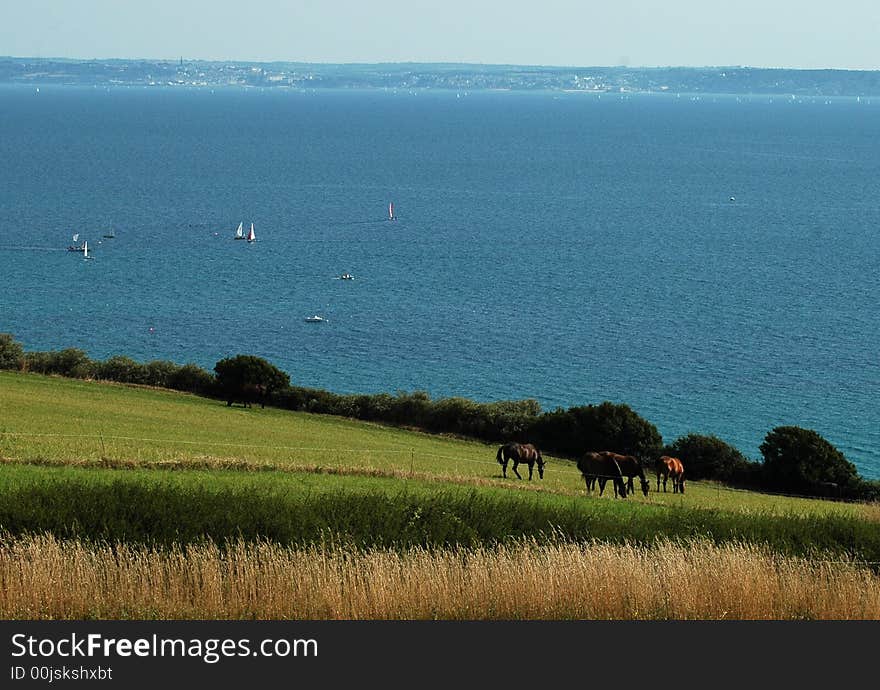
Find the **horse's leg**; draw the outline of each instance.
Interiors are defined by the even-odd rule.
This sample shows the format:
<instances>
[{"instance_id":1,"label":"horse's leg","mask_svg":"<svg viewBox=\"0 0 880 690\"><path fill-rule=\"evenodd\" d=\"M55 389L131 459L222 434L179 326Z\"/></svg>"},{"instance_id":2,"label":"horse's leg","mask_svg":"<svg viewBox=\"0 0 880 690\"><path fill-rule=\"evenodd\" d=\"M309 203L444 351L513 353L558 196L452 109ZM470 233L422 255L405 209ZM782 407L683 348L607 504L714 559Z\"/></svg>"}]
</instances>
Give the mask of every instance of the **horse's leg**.
<instances>
[{"instance_id":1,"label":"horse's leg","mask_svg":"<svg viewBox=\"0 0 880 690\"><path fill-rule=\"evenodd\" d=\"M500 464L502 464L503 476L505 478L507 477L507 473L506 475L507 470L508 460L506 459ZM659 486L658 489L659 491Z\"/></svg>"},{"instance_id":2,"label":"horse's leg","mask_svg":"<svg viewBox=\"0 0 880 690\"><path fill-rule=\"evenodd\" d=\"M600 489L599 493L600 497L602 496L606 483L607 480L604 478L598 478L599 489Z\"/></svg>"},{"instance_id":3,"label":"horse's leg","mask_svg":"<svg viewBox=\"0 0 880 690\"><path fill-rule=\"evenodd\" d=\"M533 461L528 463L529 473L529 481L531 481L533 477L533 469L534 465Z\"/></svg>"},{"instance_id":4,"label":"horse's leg","mask_svg":"<svg viewBox=\"0 0 880 690\"><path fill-rule=\"evenodd\" d=\"M522 479L522 477L519 473L517 468L519 463L515 458L513 461L513 470L516 475L519 479Z\"/></svg>"}]
</instances>

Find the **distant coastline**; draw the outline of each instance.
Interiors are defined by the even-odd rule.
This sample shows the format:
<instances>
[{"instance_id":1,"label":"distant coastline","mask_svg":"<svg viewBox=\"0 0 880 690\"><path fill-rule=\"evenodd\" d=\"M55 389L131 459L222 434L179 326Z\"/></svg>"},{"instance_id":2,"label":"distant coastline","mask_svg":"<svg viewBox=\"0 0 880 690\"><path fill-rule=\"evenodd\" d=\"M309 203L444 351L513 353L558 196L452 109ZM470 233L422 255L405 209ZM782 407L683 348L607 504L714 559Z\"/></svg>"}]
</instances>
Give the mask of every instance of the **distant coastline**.
<instances>
[{"instance_id":1,"label":"distant coastline","mask_svg":"<svg viewBox=\"0 0 880 690\"><path fill-rule=\"evenodd\" d=\"M702 93L741 95L790 95L810 97L860 96L865 97L880 96L880 71L757 68L737 66L703 67L566 67L433 63L324 64L320 63L123 59L75 60L71 59L0 56L0 84L134 86L239 87L314 89L429 89L467 91L548 91L598 93Z\"/></svg>"}]
</instances>

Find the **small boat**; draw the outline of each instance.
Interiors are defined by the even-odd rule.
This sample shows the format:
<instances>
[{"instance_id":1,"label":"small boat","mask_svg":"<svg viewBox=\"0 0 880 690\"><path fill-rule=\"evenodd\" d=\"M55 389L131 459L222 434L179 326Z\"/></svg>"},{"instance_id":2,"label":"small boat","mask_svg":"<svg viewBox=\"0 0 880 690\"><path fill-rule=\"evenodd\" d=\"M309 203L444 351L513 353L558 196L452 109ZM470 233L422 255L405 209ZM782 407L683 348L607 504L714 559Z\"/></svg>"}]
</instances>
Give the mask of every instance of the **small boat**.
<instances>
[{"instance_id":1,"label":"small boat","mask_svg":"<svg viewBox=\"0 0 880 690\"><path fill-rule=\"evenodd\" d=\"M243 222L240 222L238 227L235 233L234 238L236 240L242 240L246 239L244 234L243 227Z\"/></svg>"},{"instance_id":2,"label":"small boat","mask_svg":"<svg viewBox=\"0 0 880 690\"><path fill-rule=\"evenodd\" d=\"M83 246L83 255L84 260L91 260L94 258L93 257L89 255L87 241L84 241Z\"/></svg>"},{"instance_id":3,"label":"small boat","mask_svg":"<svg viewBox=\"0 0 880 690\"><path fill-rule=\"evenodd\" d=\"M326 320L325 318L318 315L314 315L305 318L305 321L310 323L325 322Z\"/></svg>"},{"instance_id":4,"label":"small boat","mask_svg":"<svg viewBox=\"0 0 880 690\"><path fill-rule=\"evenodd\" d=\"M389 215L388 220L391 221L395 220L396 218L394 214L394 207L393 202L389 202L388 213Z\"/></svg>"},{"instance_id":5,"label":"small boat","mask_svg":"<svg viewBox=\"0 0 880 690\"><path fill-rule=\"evenodd\" d=\"M72 252L80 252L84 251L84 244L86 243L81 244L77 244L79 236L79 233L77 233L72 236L73 245L68 246L67 251Z\"/></svg>"},{"instance_id":6,"label":"small boat","mask_svg":"<svg viewBox=\"0 0 880 690\"><path fill-rule=\"evenodd\" d=\"M255 224L251 223L249 232L246 239L250 243L255 242L256 240L254 229L254 225Z\"/></svg>"},{"instance_id":7,"label":"small boat","mask_svg":"<svg viewBox=\"0 0 880 690\"><path fill-rule=\"evenodd\" d=\"M115 230L111 227L110 231L102 236L105 238L111 239L115 238Z\"/></svg>"},{"instance_id":8,"label":"small boat","mask_svg":"<svg viewBox=\"0 0 880 690\"><path fill-rule=\"evenodd\" d=\"M339 277L340 280L353 280L355 276L347 272L342 274Z\"/></svg>"}]
</instances>

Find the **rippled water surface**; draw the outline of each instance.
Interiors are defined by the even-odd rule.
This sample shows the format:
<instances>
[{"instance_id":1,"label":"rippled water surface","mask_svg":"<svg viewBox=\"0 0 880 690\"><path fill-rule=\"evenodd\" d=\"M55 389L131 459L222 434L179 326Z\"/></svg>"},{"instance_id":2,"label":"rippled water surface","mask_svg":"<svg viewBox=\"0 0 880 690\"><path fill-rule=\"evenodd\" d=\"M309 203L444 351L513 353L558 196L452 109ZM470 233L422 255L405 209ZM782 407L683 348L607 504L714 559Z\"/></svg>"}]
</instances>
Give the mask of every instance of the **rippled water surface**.
<instances>
[{"instance_id":1,"label":"rippled water surface","mask_svg":"<svg viewBox=\"0 0 880 690\"><path fill-rule=\"evenodd\" d=\"M122 353L140 360L160 358L212 367L218 359L240 352L262 355L290 373L293 383L345 393L425 389L434 397L457 395L482 401L535 397L545 409L611 400L626 403L658 426L666 441L691 431L719 435L753 458L767 430L784 423L813 428L838 446L866 477L880 477L880 321L876 315L880 290L880 102L811 99L558 94L111 89L2 87L0 91L0 268L6 293L0 302L0 331L12 332L30 350L81 347L96 359ZM76 232L89 241L93 262L64 250ZM240 221L255 224L256 244L231 239ZM388 203L394 201L398 220L386 221ZM325 323L306 323L312 313L327 317ZM355 280L334 279L348 270Z\"/></svg>"}]
</instances>

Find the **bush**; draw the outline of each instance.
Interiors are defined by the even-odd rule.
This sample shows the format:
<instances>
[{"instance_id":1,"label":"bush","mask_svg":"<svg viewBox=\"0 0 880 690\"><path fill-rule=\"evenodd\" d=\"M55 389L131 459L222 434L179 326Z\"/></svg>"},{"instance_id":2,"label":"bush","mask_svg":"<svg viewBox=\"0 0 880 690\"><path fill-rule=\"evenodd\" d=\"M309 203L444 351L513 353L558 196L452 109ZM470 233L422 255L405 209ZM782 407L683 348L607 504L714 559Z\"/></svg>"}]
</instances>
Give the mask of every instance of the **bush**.
<instances>
[{"instance_id":1,"label":"bush","mask_svg":"<svg viewBox=\"0 0 880 690\"><path fill-rule=\"evenodd\" d=\"M103 362L98 362L96 366L96 378L107 380L123 383L144 384L148 382L147 370L145 366L128 357L118 355L110 358Z\"/></svg>"},{"instance_id":2,"label":"bush","mask_svg":"<svg viewBox=\"0 0 880 690\"><path fill-rule=\"evenodd\" d=\"M85 379L94 377L96 370L96 363L89 359L84 351L76 348L69 348L59 351L25 353L25 368L30 371L43 374L54 374L67 377Z\"/></svg>"},{"instance_id":3,"label":"bush","mask_svg":"<svg viewBox=\"0 0 880 690\"><path fill-rule=\"evenodd\" d=\"M763 473L766 482L770 487L783 490L822 495L837 493L841 495L850 495L861 481L856 468L842 453L815 431L793 426L781 426L768 433L760 447L764 462Z\"/></svg>"},{"instance_id":4,"label":"bush","mask_svg":"<svg viewBox=\"0 0 880 690\"><path fill-rule=\"evenodd\" d=\"M169 382L179 367L173 362L165 360L155 360L148 362L145 366L146 384L148 385L166 388L169 387Z\"/></svg>"},{"instance_id":5,"label":"bush","mask_svg":"<svg viewBox=\"0 0 880 690\"><path fill-rule=\"evenodd\" d=\"M205 395L209 394L213 391L215 384L215 380L213 375L195 364L190 363L176 368L169 376L166 383L167 387L176 390L189 392L200 395Z\"/></svg>"},{"instance_id":6,"label":"bush","mask_svg":"<svg viewBox=\"0 0 880 690\"><path fill-rule=\"evenodd\" d=\"M714 479L726 482L733 482L744 479L750 473L750 463L740 451L713 435L689 434L677 439L665 449L664 454L680 458L685 466L686 474L690 479Z\"/></svg>"},{"instance_id":7,"label":"bush","mask_svg":"<svg viewBox=\"0 0 880 690\"><path fill-rule=\"evenodd\" d=\"M571 457L578 457L587 451L612 451L644 458L654 458L659 455L663 440L656 427L633 411L629 406L606 401L598 405L575 407L564 410L558 409L537 418L530 432L536 443L543 449Z\"/></svg>"},{"instance_id":8,"label":"bush","mask_svg":"<svg viewBox=\"0 0 880 690\"><path fill-rule=\"evenodd\" d=\"M242 354L218 361L215 367L217 387L222 397L227 400L227 406L239 400L247 405L258 400L264 406L267 397L289 386L289 376L266 360L255 356Z\"/></svg>"},{"instance_id":9,"label":"bush","mask_svg":"<svg viewBox=\"0 0 880 690\"><path fill-rule=\"evenodd\" d=\"M15 340L11 334L5 333L0 333L0 369L13 370L20 370L24 365L24 353L22 345Z\"/></svg>"}]
</instances>

